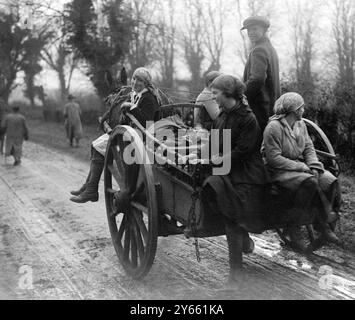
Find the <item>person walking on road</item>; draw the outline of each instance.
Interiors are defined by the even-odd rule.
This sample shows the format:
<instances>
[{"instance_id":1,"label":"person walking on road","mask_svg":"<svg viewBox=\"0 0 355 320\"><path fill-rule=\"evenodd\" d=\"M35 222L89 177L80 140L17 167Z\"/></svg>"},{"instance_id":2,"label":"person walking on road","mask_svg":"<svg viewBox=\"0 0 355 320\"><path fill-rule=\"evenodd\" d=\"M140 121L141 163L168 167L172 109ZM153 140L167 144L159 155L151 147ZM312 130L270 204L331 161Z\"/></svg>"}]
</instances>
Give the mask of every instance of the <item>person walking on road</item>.
<instances>
[{"instance_id":1,"label":"person walking on road","mask_svg":"<svg viewBox=\"0 0 355 320\"><path fill-rule=\"evenodd\" d=\"M65 126L67 137L69 141L71 147L76 146L74 147L79 147L79 142L82 137L83 132L82 128L81 117L81 110L79 104L74 101L74 96L70 95L68 97L68 102L64 107L64 111L63 113L66 120L65 121ZM74 139L76 143L74 146Z\"/></svg>"},{"instance_id":2,"label":"person walking on road","mask_svg":"<svg viewBox=\"0 0 355 320\"><path fill-rule=\"evenodd\" d=\"M0 97L0 126L5 116L7 109L7 105L5 101L4 101L2 97ZM4 133L4 129L0 128L0 155L4 154L3 153L4 142L4 138L5 134Z\"/></svg>"},{"instance_id":3,"label":"person walking on road","mask_svg":"<svg viewBox=\"0 0 355 320\"><path fill-rule=\"evenodd\" d=\"M273 109L275 101L279 98L280 94L279 63L278 56L267 35L267 31L270 26L270 22L266 18L258 16L248 17L244 22L242 30L247 29L248 36L252 44L252 48L245 67L244 76L244 81L246 85L246 94L249 104L257 119L260 127L263 132L268 122L269 117L273 115Z\"/></svg>"},{"instance_id":4,"label":"person walking on road","mask_svg":"<svg viewBox=\"0 0 355 320\"><path fill-rule=\"evenodd\" d=\"M28 139L28 129L26 123L25 117L19 113L19 106L14 106L11 113L7 114L4 118L1 124L1 129L2 127L6 135L5 152L5 157L13 156L15 161L14 166L18 166L21 162L23 141Z\"/></svg>"}]
</instances>

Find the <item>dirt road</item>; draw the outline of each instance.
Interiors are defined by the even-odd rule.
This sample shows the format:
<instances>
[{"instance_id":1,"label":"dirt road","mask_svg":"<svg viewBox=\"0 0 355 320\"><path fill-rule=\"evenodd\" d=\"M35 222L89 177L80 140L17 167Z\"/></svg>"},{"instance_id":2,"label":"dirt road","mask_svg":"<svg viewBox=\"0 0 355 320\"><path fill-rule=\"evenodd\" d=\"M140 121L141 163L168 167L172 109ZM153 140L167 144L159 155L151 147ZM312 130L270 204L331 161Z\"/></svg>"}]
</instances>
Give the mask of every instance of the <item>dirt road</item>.
<instances>
[{"instance_id":1,"label":"dirt road","mask_svg":"<svg viewBox=\"0 0 355 320\"><path fill-rule=\"evenodd\" d=\"M23 164L19 167L13 167L10 159L6 165L2 157L0 164L0 299L355 299L355 254L332 247L326 247L307 258L282 247L276 235L271 232L253 237L256 243L256 251L245 258L245 266L248 272L248 283L242 288L231 290L224 287L228 269L226 240L222 237L200 240L202 261L198 263L195 257L193 241L180 236L159 239L155 262L149 274L141 281L134 281L127 276L119 263L112 245L107 223L103 196L98 203L80 205L69 202L69 190L78 187L85 178L89 164L29 142L25 146ZM100 189L102 195L102 183Z\"/></svg>"}]
</instances>

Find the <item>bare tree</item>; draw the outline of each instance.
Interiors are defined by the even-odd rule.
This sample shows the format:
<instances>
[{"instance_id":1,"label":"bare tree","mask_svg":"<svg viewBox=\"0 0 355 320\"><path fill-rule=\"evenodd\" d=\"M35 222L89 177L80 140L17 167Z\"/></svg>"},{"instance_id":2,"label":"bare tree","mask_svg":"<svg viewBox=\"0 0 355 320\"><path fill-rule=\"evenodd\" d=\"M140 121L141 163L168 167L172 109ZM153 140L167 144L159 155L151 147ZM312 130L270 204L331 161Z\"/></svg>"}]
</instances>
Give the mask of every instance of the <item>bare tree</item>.
<instances>
[{"instance_id":1,"label":"bare tree","mask_svg":"<svg viewBox=\"0 0 355 320\"><path fill-rule=\"evenodd\" d=\"M158 3L160 10L158 11L159 13L158 21L156 27L157 34L156 41L156 46L155 50L157 59L159 66L161 77L161 83L163 83L165 87L172 88L174 81L174 65L175 61L176 39L176 29L175 6L175 2L172 0L168 0L167 6L164 6L164 0L159 0Z\"/></svg>"},{"instance_id":2,"label":"bare tree","mask_svg":"<svg viewBox=\"0 0 355 320\"><path fill-rule=\"evenodd\" d=\"M61 97L62 101L64 101L69 91L71 83L72 76L75 69L78 65L78 60L74 52L73 52L68 48L63 40L59 40L59 43L55 44L52 43L50 47L47 47L42 50L42 58L57 74L60 86Z\"/></svg>"},{"instance_id":3,"label":"bare tree","mask_svg":"<svg viewBox=\"0 0 355 320\"><path fill-rule=\"evenodd\" d=\"M147 66L153 62L154 58L154 44L155 46L154 30L155 26L152 19L157 8L157 1L141 0L132 0L131 5L132 17L135 22L133 33L133 38L130 44L129 51L128 59L131 69L133 70L139 67Z\"/></svg>"},{"instance_id":4,"label":"bare tree","mask_svg":"<svg viewBox=\"0 0 355 320\"><path fill-rule=\"evenodd\" d=\"M304 3L299 2L295 3L290 1L287 4L288 11L290 14L291 38L294 52L293 59L295 66L295 71L294 75L297 89L305 98L306 102L311 103L314 97L315 81L315 75L312 69L312 65L315 55L315 35L317 19L315 17L316 8L322 4L316 2L308 3L310 2Z\"/></svg>"},{"instance_id":5,"label":"bare tree","mask_svg":"<svg viewBox=\"0 0 355 320\"><path fill-rule=\"evenodd\" d=\"M355 91L354 87L355 37L355 4L353 0L335 0L330 3L333 15L333 34L335 42L335 55L337 59L337 75L336 84L334 88L334 96L335 107L339 121L338 124L338 130L341 125L340 133L345 137L347 150L354 150L354 142L352 138L352 135L355 130Z\"/></svg>"},{"instance_id":6,"label":"bare tree","mask_svg":"<svg viewBox=\"0 0 355 320\"><path fill-rule=\"evenodd\" d=\"M338 63L338 77L341 82L349 86L352 86L354 82L354 72L355 50L355 4L353 0L335 0L333 3L333 11L334 15L333 26L333 33L336 44L336 52Z\"/></svg>"},{"instance_id":7,"label":"bare tree","mask_svg":"<svg viewBox=\"0 0 355 320\"><path fill-rule=\"evenodd\" d=\"M221 58L224 46L224 30L226 22L227 9L226 2L222 0L218 0L218 1L206 3L202 11L202 15L204 24L204 28L206 31L204 35L204 44L207 52L210 65L206 72L214 70L220 70L221 66Z\"/></svg>"},{"instance_id":8,"label":"bare tree","mask_svg":"<svg viewBox=\"0 0 355 320\"><path fill-rule=\"evenodd\" d=\"M191 74L191 90L197 91L201 89L202 83L202 64L205 58L205 53L203 48L204 44L204 34L205 30L203 28L203 4L201 0L185 0L185 6L187 12L186 17L185 32L183 32L183 44L186 62L189 70Z\"/></svg>"}]
</instances>

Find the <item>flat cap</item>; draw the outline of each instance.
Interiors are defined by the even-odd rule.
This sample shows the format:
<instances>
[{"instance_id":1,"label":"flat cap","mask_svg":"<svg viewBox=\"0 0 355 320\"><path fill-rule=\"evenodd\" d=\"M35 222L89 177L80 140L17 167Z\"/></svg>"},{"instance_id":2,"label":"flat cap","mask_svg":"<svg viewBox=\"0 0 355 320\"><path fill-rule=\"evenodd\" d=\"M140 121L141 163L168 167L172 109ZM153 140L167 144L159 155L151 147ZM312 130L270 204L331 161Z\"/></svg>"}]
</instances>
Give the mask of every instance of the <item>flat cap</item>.
<instances>
[{"instance_id":1,"label":"flat cap","mask_svg":"<svg viewBox=\"0 0 355 320\"><path fill-rule=\"evenodd\" d=\"M258 16L254 16L247 18L243 23L243 27L241 30L247 29L252 26L254 25L258 25L268 28L270 27L270 23L268 19L266 17Z\"/></svg>"}]
</instances>

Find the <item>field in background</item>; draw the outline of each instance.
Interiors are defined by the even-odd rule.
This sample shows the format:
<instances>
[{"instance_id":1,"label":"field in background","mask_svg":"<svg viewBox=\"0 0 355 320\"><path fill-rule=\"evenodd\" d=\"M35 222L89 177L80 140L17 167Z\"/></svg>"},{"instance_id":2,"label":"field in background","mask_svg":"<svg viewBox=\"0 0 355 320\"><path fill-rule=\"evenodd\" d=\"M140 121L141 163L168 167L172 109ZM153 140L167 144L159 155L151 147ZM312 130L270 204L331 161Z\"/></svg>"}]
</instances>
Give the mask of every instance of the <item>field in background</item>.
<instances>
[{"instance_id":1,"label":"field in background","mask_svg":"<svg viewBox=\"0 0 355 320\"><path fill-rule=\"evenodd\" d=\"M36 119L42 119L46 121L59 122L57 123L64 122L63 111L64 106L67 101L62 102L58 90L49 90L45 92L45 103L43 104L40 100L36 99L36 105L33 109L30 104L29 100L24 97L19 92L10 99L9 106L16 105L20 106L21 112L28 117ZM82 111L82 123L95 125L97 123L97 119L103 112L104 107L99 97L94 93L75 92L71 93L75 96L75 101L79 103Z\"/></svg>"}]
</instances>

